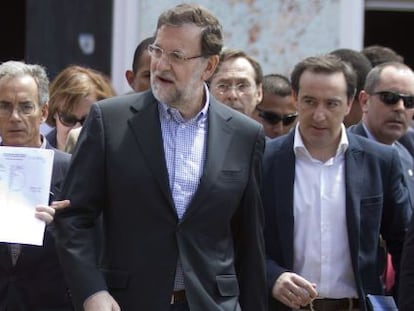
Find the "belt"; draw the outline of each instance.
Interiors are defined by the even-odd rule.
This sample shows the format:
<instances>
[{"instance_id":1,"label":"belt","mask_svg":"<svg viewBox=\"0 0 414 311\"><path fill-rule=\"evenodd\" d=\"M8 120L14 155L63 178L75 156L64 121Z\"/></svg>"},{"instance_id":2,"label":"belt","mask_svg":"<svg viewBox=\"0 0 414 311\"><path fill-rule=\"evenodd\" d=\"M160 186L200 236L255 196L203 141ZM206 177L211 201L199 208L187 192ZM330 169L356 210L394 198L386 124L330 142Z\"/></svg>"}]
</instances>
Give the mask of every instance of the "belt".
<instances>
[{"instance_id":1,"label":"belt","mask_svg":"<svg viewBox=\"0 0 414 311\"><path fill-rule=\"evenodd\" d=\"M359 299L353 298L347 298L337 299L326 298L322 299L317 299L313 300L310 304L304 307L300 308L306 310L319 311L332 311L347 310L351 310L355 308L359 308Z\"/></svg>"},{"instance_id":2,"label":"belt","mask_svg":"<svg viewBox=\"0 0 414 311\"><path fill-rule=\"evenodd\" d=\"M173 304L185 302L186 300L185 290L181 290L177 291L174 291L171 296L170 304Z\"/></svg>"}]
</instances>

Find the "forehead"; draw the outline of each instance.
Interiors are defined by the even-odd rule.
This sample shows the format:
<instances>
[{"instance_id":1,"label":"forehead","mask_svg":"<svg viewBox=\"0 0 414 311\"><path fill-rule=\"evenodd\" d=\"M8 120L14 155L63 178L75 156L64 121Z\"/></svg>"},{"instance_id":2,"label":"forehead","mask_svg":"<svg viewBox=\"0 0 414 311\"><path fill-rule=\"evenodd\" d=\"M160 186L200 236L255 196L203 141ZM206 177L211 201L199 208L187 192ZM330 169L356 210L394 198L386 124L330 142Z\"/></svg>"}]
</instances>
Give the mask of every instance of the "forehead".
<instances>
[{"instance_id":1,"label":"forehead","mask_svg":"<svg viewBox=\"0 0 414 311\"><path fill-rule=\"evenodd\" d=\"M241 57L230 59L223 61L219 68L218 72L214 75L213 80L223 80L242 79L255 80L255 72L253 67L249 61L245 58Z\"/></svg>"},{"instance_id":2,"label":"forehead","mask_svg":"<svg viewBox=\"0 0 414 311\"><path fill-rule=\"evenodd\" d=\"M286 109L289 110L296 111L294 101L292 96L281 96L273 94L265 93L263 93L263 98L262 103L259 104L259 107L267 109L274 108Z\"/></svg>"},{"instance_id":3,"label":"forehead","mask_svg":"<svg viewBox=\"0 0 414 311\"><path fill-rule=\"evenodd\" d=\"M389 66L384 68L381 72L380 76L379 87L386 88L404 93L414 94L414 73L410 69L406 68L397 68L393 66Z\"/></svg>"},{"instance_id":4,"label":"forehead","mask_svg":"<svg viewBox=\"0 0 414 311\"><path fill-rule=\"evenodd\" d=\"M11 102L17 99L18 101L27 100L32 100L38 97L38 88L36 83L34 79L29 75L24 75L22 76L14 77L10 78L6 77L0 80L0 100L5 101L9 101Z\"/></svg>"},{"instance_id":5,"label":"forehead","mask_svg":"<svg viewBox=\"0 0 414 311\"><path fill-rule=\"evenodd\" d=\"M309 70L305 70L302 74L299 80L299 93L303 93L305 90L308 95L310 95L313 93L318 93L320 96L322 92L329 96L334 95L347 95L347 87L345 77L342 72L327 73L323 72L314 72Z\"/></svg>"},{"instance_id":6,"label":"forehead","mask_svg":"<svg viewBox=\"0 0 414 311\"><path fill-rule=\"evenodd\" d=\"M165 25L161 26L157 31L156 37L154 43L155 44L168 51L185 50L195 50L201 48L201 34L202 28L197 26L193 24L184 24L180 26L175 26Z\"/></svg>"}]
</instances>

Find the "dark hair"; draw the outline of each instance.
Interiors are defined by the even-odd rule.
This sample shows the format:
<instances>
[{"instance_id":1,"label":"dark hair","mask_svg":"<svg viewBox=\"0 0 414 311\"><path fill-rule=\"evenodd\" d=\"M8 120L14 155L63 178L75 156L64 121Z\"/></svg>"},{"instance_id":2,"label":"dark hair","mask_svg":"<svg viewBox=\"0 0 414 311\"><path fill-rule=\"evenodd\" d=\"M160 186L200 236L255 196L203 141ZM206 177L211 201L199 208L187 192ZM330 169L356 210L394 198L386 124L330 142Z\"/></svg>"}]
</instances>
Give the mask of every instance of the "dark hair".
<instances>
[{"instance_id":1,"label":"dark hair","mask_svg":"<svg viewBox=\"0 0 414 311\"><path fill-rule=\"evenodd\" d=\"M268 74L263 77L262 88L264 93L281 96L281 97L290 96L292 92L292 89L291 84L289 80L286 76L279 74Z\"/></svg>"},{"instance_id":2,"label":"dark hair","mask_svg":"<svg viewBox=\"0 0 414 311\"><path fill-rule=\"evenodd\" d=\"M320 73L331 74L339 72L342 72L344 75L347 87L347 95L349 99L353 98L355 96L356 86L356 76L355 72L348 63L341 61L341 59L334 55L330 54L325 55L310 57L306 58L297 64L294 68L292 72L291 77L292 88L295 93L299 93L299 83L301 75L306 71L310 71L316 73Z\"/></svg>"},{"instance_id":3,"label":"dark hair","mask_svg":"<svg viewBox=\"0 0 414 311\"><path fill-rule=\"evenodd\" d=\"M149 45L153 43L155 38L153 37L148 37L141 41L137 46L134 53L132 67L133 72L136 73L138 69L139 60L144 52L146 52Z\"/></svg>"},{"instance_id":4,"label":"dark hair","mask_svg":"<svg viewBox=\"0 0 414 311\"><path fill-rule=\"evenodd\" d=\"M203 29L201 35L201 52L202 56L207 57L219 54L223 45L222 26L216 17L206 9L196 4L180 4L171 9L168 10L161 14L157 23L157 32L163 25L174 26L181 26L185 24L194 24Z\"/></svg>"},{"instance_id":5,"label":"dark hair","mask_svg":"<svg viewBox=\"0 0 414 311\"><path fill-rule=\"evenodd\" d=\"M364 88L366 92L370 94L374 92L376 87L380 81L380 75L384 68L389 67L393 67L399 69L406 69L411 71L411 68L404 64L400 62L396 62L395 61L391 62L385 62L378 65L373 68L367 75Z\"/></svg>"},{"instance_id":6,"label":"dark hair","mask_svg":"<svg viewBox=\"0 0 414 311\"><path fill-rule=\"evenodd\" d=\"M260 85L262 83L263 79L263 72L260 64L254 59L248 55L243 51L238 49L233 49L225 48L227 49L223 49L223 50L220 54L219 62L216 68L215 73L211 76L210 81L211 81L216 73L220 70L221 66L225 61L238 58L245 58L252 66L254 70L255 74L255 79L256 85Z\"/></svg>"},{"instance_id":7,"label":"dark hair","mask_svg":"<svg viewBox=\"0 0 414 311\"><path fill-rule=\"evenodd\" d=\"M364 48L361 52L368 58L371 63L372 67L374 67L379 64L386 62L395 62L404 63L404 59L403 56L402 56L392 49L388 47L379 45L372 45Z\"/></svg>"},{"instance_id":8,"label":"dark hair","mask_svg":"<svg viewBox=\"0 0 414 311\"><path fill-rule=\"evenodd\" d=\"M362 53L358 51L350 49L338 49L331 52L331 54L335 55L343 61L348 62L354 70L356 74L357 81L356 90L357 95L364 87L366 77L368 73L372 68L371 64L367 57Z\"/></svg>"}]
</instances>

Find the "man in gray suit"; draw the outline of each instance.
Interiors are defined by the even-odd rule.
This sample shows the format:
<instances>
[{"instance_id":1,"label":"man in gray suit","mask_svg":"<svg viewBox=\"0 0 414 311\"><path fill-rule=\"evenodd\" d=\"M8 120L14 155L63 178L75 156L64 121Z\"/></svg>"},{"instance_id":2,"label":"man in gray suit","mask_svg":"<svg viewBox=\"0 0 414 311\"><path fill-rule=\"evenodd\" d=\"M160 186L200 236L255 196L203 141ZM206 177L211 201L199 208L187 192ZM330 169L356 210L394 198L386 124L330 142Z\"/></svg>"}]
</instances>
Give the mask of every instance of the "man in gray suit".
<instances>
[{"instance_id":1,"label":"man in gray suit","mask_svg":"<svg viewBox=\"0 0 414 311\"><path fill-rule=\"evenodd\" d=\"M221 26L215 17L201 6L183 4L166 11L159 17L154 44L148 46L151 58L151 91L117 97L99 102L92 107L79 139L62 193L64 197L71 200L71 207L62 211L56 218L59 240L58 249L75 302L77 310L144 310L263 311L266 307L264 244L262 235L263 215L259 188L264 140L263 130L258 123L214 100L205 83L215 70L222 45ZM97 266L93 240L93 229L96 217L102 213L103 218L104 242L102 258Z\"/></svg>"},{"instance_id":2,"label":"man in gray suit","mask_svg":"<svg viewBox=\"0 0 414 311\"><path fill-rule=\"evenodd\" d=\"M43 246L38 246L4 243L0 243L0 311L50 310L63 311L73 311L69 293L57 255L55 245L54 228L52 222L55 210L69 205L67 200L62 202L52 202L51 206L37 206L35 216L49 224L46 228ZM70 155L59 151L53 148L40 133L40 124L45 121L48 111L48 86L49 82L44 68L38 65L31 65L20 62L11 61L0 64L0 132L3 146L39 148L45 148L54 150L54 159L50 192L57 196L69 165Z\"/></svg>"},{"instance_id":3,"label":"man in gray suit","mask_svg":"<svg viewBox=\"0 0 414 311\"><path fill-rule=\"evenodd\" d=\"M266 218L265 235L267 262L268 288L271 297L269 310L288 310L293 309L321 311L366 310L366 294L382 294L382 288L377 262L378 247L381 233L389 248L397 269L401 254L406 224L405 211L410 205L398 154L394 148L376 143L346 131L343 122L344 116L349 112L355 91L355 75L350 66L331 55L306 58L296 65L291 76L292 86L300 120L294 131L267 143L264 159L263 204Z\"/></svg>"}]
</instances>

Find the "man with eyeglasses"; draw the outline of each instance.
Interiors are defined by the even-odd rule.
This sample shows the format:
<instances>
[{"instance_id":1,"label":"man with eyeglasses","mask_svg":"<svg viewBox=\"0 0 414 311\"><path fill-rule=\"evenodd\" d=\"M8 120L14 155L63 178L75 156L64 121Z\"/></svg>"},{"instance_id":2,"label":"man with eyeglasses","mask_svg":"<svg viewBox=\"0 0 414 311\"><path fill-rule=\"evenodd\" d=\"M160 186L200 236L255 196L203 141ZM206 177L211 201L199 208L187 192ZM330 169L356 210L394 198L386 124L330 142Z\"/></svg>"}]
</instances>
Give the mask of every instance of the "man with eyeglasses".
<instances>
[{"instance_id":1,"label":"man with eyeglasses","mask_svg":"<svg viewBox=\"0 0 414 311\"><path fill-rule=\"evenodd\" d=\"M414 162L410 152L397 140L405 134L409 127L414 114L414 72L406 65L399 62L387 62L376 66L368 73L364 87L359 96L363 115L360 123L349 128L351 132L358 134L383 144L394 146L398 151L403 169L404 177L408 187L412 204L414 203ZM393 269L390 263L385 264L386 270L384 276L385 289L388 293L395 294ZM407 211L407 217L411 218L412 210Z\"/></svg>"},{"instance_id":2,"label":"man with eyeglasses","mask_svg":"<svg viewBox=\"0 0 414 311\"><path fill-rule=\"evenodd\" d=\"M142 310L155 311L222 310L265 311L267 301L263 231L263 214L260 196L261 164L265 138L260 124L216 101L209 91L206 83L216 68L223 43L221 24L209 11L195 4L180 4L162 13L158 20L154 42L148 48L151 58L151 89L144 92L103 100L93 105L84 125L63 190L63 195L71 200L71 207L62 211L56 219L59 241L58 248L77 310L94 311ZM102 214L105 246L98 266L93 245L93 230L96 218Z\"/></svg>"},{"instance_id":3,"label":"man with eyeglasses","mask_svg":"<svg viewBox=\"0 0 414 311\"><path fill-rule=\"evenodd\" d=\"M270 74L263 77L263 100L258 104L254 113L253 118L263 125L266 136L270 138L274 138L288 133L296 124L298 114L293 99L291 85L287 77L279 74Z\"/></svg>"},{"instance_id":4,"label":"man with eyeglasses","mask_svg":"<svg viewBox=\"0 0 414 311\"><path fill-rule=\"evenodd\" d=\"M37 206L33 215L47 223L43 246L38 246L4 243L0 243L0 310L11 311L44 310L69 311L73 310L68 289L66 285L61 267L56 253L53 221L55 210L69 206L69 201L55 201L49 206ZM52 198L57 196L69 165L70 156L51 147L45 138L40 133L40 124L47 118L49 94L48 90L49 82L44 68L38 65L32 65L21 62L10 61L0 64L0 134L2 141L1 146L40 148L54 149L54 159L50 192Z\"/></svg>"},{"instance_id":5,"label":"man with eyeglasses","mask_svg":"<svg viewBox=\"0 0 414 311\"><path fill-rule=\"evenodd\" d=\"M241 50L235 49L224 49L221 53L219 63L213 75L210 79L210 90L215 98L226 105L252 118L256 108L262 99L262 83L263 75L261 66L258 62Z\"/></svg>"}]
</instances>

